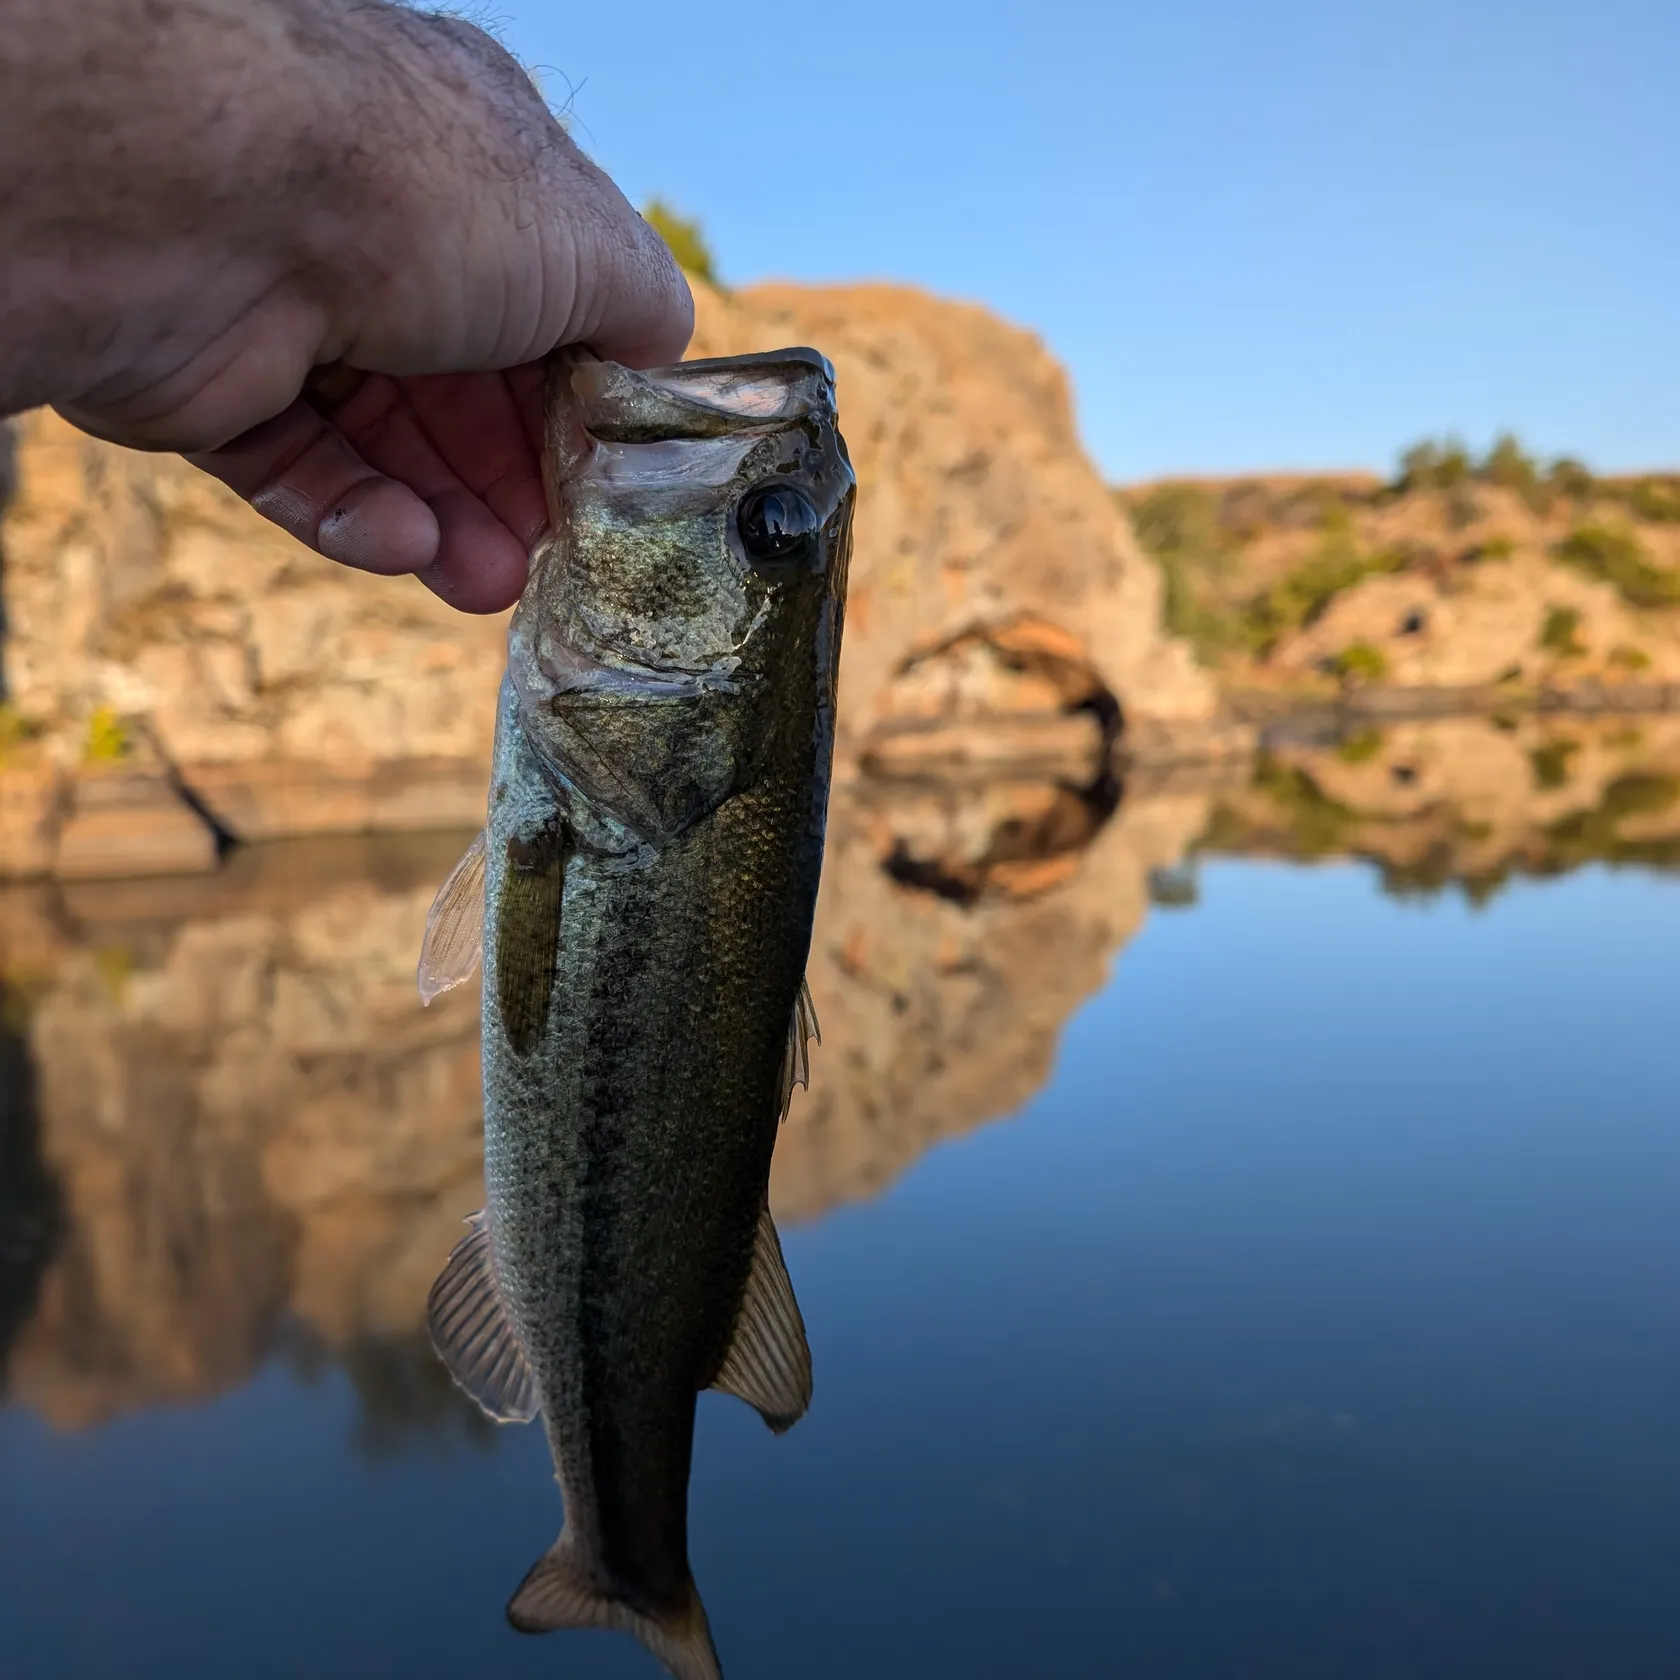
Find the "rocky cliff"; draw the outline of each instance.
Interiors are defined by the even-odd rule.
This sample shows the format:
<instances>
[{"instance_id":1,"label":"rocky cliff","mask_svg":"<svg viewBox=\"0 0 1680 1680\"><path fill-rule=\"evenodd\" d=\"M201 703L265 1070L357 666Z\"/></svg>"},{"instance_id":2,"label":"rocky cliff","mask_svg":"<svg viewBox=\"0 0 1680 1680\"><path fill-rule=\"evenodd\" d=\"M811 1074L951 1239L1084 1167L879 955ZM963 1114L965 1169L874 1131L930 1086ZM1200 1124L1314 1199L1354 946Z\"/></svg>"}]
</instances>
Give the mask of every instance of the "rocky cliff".
<instances>
[{"instance_id":1,"label":"rocky cliff","mask_svg":"<svg viewBox=\"0 0 1680 1680\"><path fill-rule=\"evenodd\" d=\"M422 828L476 822L481 802L504 624L455 616L414 582L354 575L309 554L178 459L113 450L40 413L17 424L12 491L0 529L4 573L6 710L0 726L0 873L87 876L210 867L217 839ZM861 492L842 678L839 772L847 777L871 754L923 761L1070 754L1089 763L1117 730L1135 756L1193 755L1209 746L1215 693L1184 648L1159 630L1160 582L1077 443L1064 375L1035 340L974 309L893 287L816 291L770 286L727 296L701 289L696 355L814 342L834 359Z\"/></svg>"},{"instance_id":2,"label":"rocky cliff","mask_svg":"<svg viewBox=\"0 0 1680 1680\"><path fill-rule=\"evenodd\" d=\"M1138 486L1119 495L1164 572L1168 624L1188 635L1229 692L1297 701L1350 689L1454 691L1490 702L1556 698L1650 706L1680 701L1680 479L1668 474L1597 480L1575 463L1559 462L1544 472L1507 439L1479 463L1440 449L1415 450L1401 476L1388 484L1371 477L1241 479Z\"/></svg>"}]
</instances>

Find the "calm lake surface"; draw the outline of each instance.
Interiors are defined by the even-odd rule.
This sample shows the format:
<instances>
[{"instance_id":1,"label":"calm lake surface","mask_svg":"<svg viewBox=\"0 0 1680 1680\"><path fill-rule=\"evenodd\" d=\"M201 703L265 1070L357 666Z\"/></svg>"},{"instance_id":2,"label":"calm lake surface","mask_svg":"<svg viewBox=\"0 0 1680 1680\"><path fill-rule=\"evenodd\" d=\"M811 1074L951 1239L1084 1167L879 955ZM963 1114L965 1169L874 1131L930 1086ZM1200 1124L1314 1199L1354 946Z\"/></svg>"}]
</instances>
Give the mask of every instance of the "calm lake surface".
<instances>
[{"instance_id":1,"label":"calm lake surface","mask_svg":"<svg viewBox=\"0 0 1680 1680\"><path fill-rule=\"evenodd\" d=\"M783 1223L785 1248L815 1349L818 1396L806 1421L777 1440L739 1402L702 1396L691 1503L694 1567L731 1680L755 1676L1604 1676L1680 1675L1680 878L1591 863L1553 879L1516 879L1479 908L1461 891L1397 897L1371 864L1203 857L1175 874L1103 983L1059 1025L1047 1081L1012 1110L911 1152L902 1170ZM517 1636L503 1624L504 1599L556 1532L561 1510L539 1430L484 1428L433 1375L422 1344L300 1327L294 1296L217 1376L56 1403L42 1371L76 1362L39 1324L14 1328L21 1368L0 1431L0 1676L655 1676L655 1664L622 1635ZM35 1312L78 1325L49 1267Z\"/></svg>"}]
</instances>

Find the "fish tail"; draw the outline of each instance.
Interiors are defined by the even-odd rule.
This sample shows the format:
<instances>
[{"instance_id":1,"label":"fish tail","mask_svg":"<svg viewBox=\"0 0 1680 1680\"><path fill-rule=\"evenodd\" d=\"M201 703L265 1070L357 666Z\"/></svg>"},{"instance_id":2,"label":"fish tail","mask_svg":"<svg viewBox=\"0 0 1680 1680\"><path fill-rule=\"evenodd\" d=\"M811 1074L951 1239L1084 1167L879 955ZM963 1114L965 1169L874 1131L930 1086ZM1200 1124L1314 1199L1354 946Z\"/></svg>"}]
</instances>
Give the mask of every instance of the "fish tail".
<instances>
[{"instance_id":1,"label":"fish tail","mask_svg":"<svg viewBox=\"0 0 1680 1680\"><path fill-rule=\"evenodd\" d=\"M507 1606L508 1621L520 1632L537 1633L566 1628L606 1628L630 1633L679 1680L723 1680L702 1601L690 1578L686 1606L673 1612L645 1612L596 1585L581 1565L565 1532L531 1569Z\"/></svg>"}]
</instances>

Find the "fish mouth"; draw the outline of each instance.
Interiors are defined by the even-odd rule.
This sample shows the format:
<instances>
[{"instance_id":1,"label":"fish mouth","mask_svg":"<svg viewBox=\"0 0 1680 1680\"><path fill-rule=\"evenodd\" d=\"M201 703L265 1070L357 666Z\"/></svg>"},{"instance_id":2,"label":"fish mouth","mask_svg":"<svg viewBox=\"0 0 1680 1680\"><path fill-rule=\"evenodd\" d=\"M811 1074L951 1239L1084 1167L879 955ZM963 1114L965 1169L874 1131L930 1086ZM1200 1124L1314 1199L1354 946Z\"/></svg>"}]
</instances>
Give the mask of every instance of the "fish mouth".
<instances>
[{"instance_id":1,"label":"fish mouth","mask_svg":"<svg viewBox=\"0 0 1680 1680\"><path fill-rule=\"evenodd\" d=\"M702 668L653 666L624 656L616 649L608 649L611 659L598 659L555 637L544 637L532 660L543 681L539 686L527 678L519 683L523 709L551 708L568 695L618 701L691 699L710 694L739 694L746 677L738 655L723 655Z\"/></svg>"},{"instance_id":2,"label":"fish mouth","mask_svg":"<svg viewBox=\"0 0 1680 1680\"><path fill-rule=\"evenodd\" d=\"M832 421L834 414L834 369L820 352L804 346L737 357L705 358L639 371L574 352L557 369L566 380L581 430L598 442L633 443L692 441L783 429L812 421Z\"/></svg>"}]
</instances>

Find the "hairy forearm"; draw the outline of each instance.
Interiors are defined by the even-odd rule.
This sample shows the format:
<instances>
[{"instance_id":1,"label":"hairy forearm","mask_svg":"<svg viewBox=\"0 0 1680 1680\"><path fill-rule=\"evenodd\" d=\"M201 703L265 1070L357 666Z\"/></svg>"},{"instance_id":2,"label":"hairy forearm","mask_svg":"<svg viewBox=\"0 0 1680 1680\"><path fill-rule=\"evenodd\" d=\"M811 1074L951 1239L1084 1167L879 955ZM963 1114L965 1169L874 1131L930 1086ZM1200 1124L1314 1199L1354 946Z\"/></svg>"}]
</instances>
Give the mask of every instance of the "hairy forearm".
<instances>
[{"instance_id":1,"label":"hairy forearm","mask_svg":"<svg viewBox=\"0 0 1680 1680\"><path fill-rule=\"evenodd\" d=\"M347 214L346 181L335 179L328 160L345 128L337 75L300 74L300 66L330 51L315 0L0 0L0 345L0 410L74 398L125 376L146 378L159 350L151 341L191 300L232 315L266 292L292 287L309 271L312 253ZM276 203L297 203L299 186L308 214L275 215Z\"/></svg>"},{"instance_id":2,"label":"hairy forearm","mask_svg":"<svg viewBox=\"0 0 1680 1680\"><path fill-rule=\"evenodd\" d=\"M447 318L463 363L495 357L504 346L469 341L431 272L406 297L402 261L413 256L432 202L457 251L473 248L477 229L461 225L462 207L496 227L538 221L538 195L555 187L544 175L568 166L557 127L517 66L474 29L370 0L0 0L0 414L41 402L144 409L153 390L161 408L180 402L179 382L202 374L180 337L239 345L242 320L260 317L262 335L326 361L359 343L379 354L379 323L366 320L366 300L377 297L415 335L404 305Z\"/></svg>"}]
</instances>

